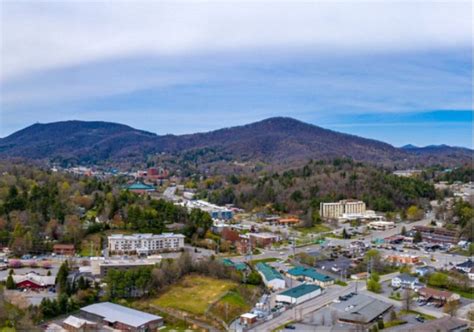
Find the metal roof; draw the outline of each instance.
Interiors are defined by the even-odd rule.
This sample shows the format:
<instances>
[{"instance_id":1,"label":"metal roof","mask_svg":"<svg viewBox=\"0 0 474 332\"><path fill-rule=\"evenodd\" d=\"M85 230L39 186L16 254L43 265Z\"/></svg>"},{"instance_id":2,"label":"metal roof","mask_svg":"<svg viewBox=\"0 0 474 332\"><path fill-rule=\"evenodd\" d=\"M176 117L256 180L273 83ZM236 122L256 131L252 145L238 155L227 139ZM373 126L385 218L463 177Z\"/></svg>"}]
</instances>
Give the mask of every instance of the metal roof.
<instances>
[{"instance_id":1,"label":"metal roof","mask_svg":"<svg viewBox=\"0 0 474 332\"><path fill-rule=\"evenodd\" d=\"M154 190L155 188L153 186L144 184L142 183L134 183L126 187L127 189L132 190Z\"/></svg>"},{"instance_id":2,"label":"metal roof","mask_svg":"<svg viewBox=\"0 0 474 332\"><path fill-rule=\"evenodd\" d=\"M293 298L297 298L320 289L322 288L318 286L313 284L301 284L301 285L291 288L279 294L280 295L288 296Z\"/></svg>"},{"instance_id":3,"label":"metal roof","mask_svg":"<svg viewBox=\"0 0 474 332\"><path fill-rule=\"evenodd\" d=\"M149 322L157 320L162 319L162 317L133 309L112 303L108 302L103 302L87 306L80 309L81 311L100 316L106 321L113 323L118 322L137 328Z\"/></svg>"},{"instance_id":4,"label":"metal roof","mask_svg":"<svg viewBox=\"0 0 474 332\"><path fill-rule=\"evenodd\" d=\"M298 266L288 270L288 274L298 277L299 276L303 276L316 280L323 282L325 282L332 281L334 279L332 277L319 273L315 270L314 269L306 268L302 266Z\"/></svg>"},{"instance_id":5,"label":"metal roof","mask_svg":"<svg viewBox=\"0 0 474 332\"><path fill-rule=\"evenodd\" d=\"M342 301L338 303L333 304L333 307L339 311L339 317L341 320L359 322L363 323L367 323L371 322L388 310L393 306L393 305L362 294L357 294L346 301Z\"/></svg>"},{"instance_id":6,"label":"metal roof","mask_svg":"<svg viewBox=\"0 0 474 332\"><path fill-rule=\"evenodd\" d=\"M283 278L280 273L275 270L275 269L264 263L260 262L261 263L257 263L256 266L257 270L262 273L267 281L273 280L275 279L279 279L283 280Z\"/></svg>"}]
</instances>

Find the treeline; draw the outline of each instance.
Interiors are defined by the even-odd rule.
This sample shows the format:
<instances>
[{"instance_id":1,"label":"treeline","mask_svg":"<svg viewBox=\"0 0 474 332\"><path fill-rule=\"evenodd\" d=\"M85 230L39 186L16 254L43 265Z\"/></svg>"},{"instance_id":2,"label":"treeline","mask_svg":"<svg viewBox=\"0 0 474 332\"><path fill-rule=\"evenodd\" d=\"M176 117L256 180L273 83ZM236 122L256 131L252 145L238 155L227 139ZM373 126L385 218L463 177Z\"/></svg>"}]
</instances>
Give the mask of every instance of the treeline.
<instances>
[{"instance_id":1,"label":"treeline","mask_svg":"<svg viewBox=\"0 0 474 332\"><path fill-rule=\"evenodd\" d=\"M220 279L229 279L240 283L243 279L243 274L217 260L212 257L198 261L194 260L188 253L183 253L178 259L172 260L164 259L159 266L153 267L142 267L125 271L115 270L110 270L107 275L105 280L107 284L106 296L108 300L127 298L135 298L162 291L167 287L173 284L186 275L194 273ZM247 283L256 285L260 284L261 280L257 272L251 272L245 280Z\"/></svg>"},{"instance_id":2,"label":"treeline","mask_svg":"<svg viewBox=\"0 0 474 332\"><path fill-rule=\"evenodd\" d=\"M119 177L100 180L93 177L81 177L49 171L23 164L15 165L0 163L0 241L0 245L9 246L16 255L28 253L40 253L50 250L53 243L72 243L79 246L85 235L111 228L131 230L141 232L161 233L166 230L166 224L177 223L184 223L184 233L190 237L202 237L213 223L209 214L196 210L190 212L185 208L163 200L151 199L122 189L125 179ZM96 223L97 218L101 223Z\"/></svg>"},{"instance_id":3,"label":"treeline","mask_svg":"<svg viewBox=\"0 0 474 332\"><path fill-rule=\"evenodd\" d=\"M240 207L249 209L266 206L270 209L278 212L307 211L311 209L319 209L320 202L335 201L346 198L355 198L364 200L369 208L379 211L402 211L413 205L424 206L437 195L433 185L419 178L409 178L399 177L386 170L372 166L354 162L348 159L337 159L332 162L316 161L311 161L303 167L282 172L267 173L261 176L233 175L225 178L217 176L194 184L198 189L198 197L207 199L212 202L219 204L235 204Z\"/></svg>"}]
</instances>

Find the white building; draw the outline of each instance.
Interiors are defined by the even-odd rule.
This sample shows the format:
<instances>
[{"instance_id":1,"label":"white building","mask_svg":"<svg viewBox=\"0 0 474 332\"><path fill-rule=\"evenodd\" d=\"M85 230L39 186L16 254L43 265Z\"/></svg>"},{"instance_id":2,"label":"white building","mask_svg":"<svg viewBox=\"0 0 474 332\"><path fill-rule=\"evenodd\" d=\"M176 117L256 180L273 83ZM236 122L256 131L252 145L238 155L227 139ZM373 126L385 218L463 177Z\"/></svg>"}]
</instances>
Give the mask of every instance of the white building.
<instances>
[{"instance_id":1,"label":"white building","mask_svg":"<svg viewBox=\"0 0 474 332\"><path fill-rule=\"evenodd\" d=\"M392 279L391 282L392 287L397 288L404 288L404 289L408 288L414 290L417 288L422 287L422 286L419 282L418 278L416 277L411 276L407 274L400 274Z\"/></svg>"},{"instance_id":2,"label":"white building","mask_svg":"<svg viewBox=\"0 0 474 332\"><path fill-rule=\"evenodd\" d=\"M373 221L375 222L370 222L368 225L369 228L376 230L384 231L385 230L395 228L395 223L390 221Z\"/></svg>"},{"instance_id":3,"label":"white building","mask_svg":"<svg viewBox=\"0 0 474 332\"><path fill-rule=\"evenodd\" d=\"M177 251L183 249L185 236L181 234L167 233L162 234L135 234L131 235L115 234L108 237L108 249L110 253L123 254L147 254L145 255L166 251Z\"/></svg>"},{"instance_id":4,"label":"white building","mask_svg":"<svg viewBox=\"0 0 474 332\"><path fill-rule=\"evenodd\" d=\"M349 200L342 200L338 202L324 203L320 203L320 211L321 217L335 219L343 217L344 214L348 215L359 214L364 214L366 210L366 206L363 201L355 200L347 199Z\"/></svg>"},{"instance_id":5,"label":"white building","mask_svg":"<svg viewBox=\"0 0 474 332\"><path fill-rule=\"evenodd\" d=\"M322 291L321 287L313 284L301 284L301 285L291 288L281 293L276 295L276 301L289 304L299 304L321 295Z\"/></svg>"}]
</instances>

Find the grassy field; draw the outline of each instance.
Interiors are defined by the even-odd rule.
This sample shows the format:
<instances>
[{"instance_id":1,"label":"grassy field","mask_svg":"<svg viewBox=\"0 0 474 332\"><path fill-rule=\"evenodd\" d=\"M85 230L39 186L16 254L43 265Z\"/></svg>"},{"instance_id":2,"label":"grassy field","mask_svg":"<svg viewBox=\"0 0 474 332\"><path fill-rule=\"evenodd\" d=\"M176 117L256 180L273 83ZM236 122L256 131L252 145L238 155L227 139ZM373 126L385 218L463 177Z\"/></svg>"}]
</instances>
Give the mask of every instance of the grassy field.
<instances>
[{"instance_id":1,"label":"grassy field","mask_svg":"<svg viewBox=\"0 0 474 332\"><path fill-rule=\"evenodd\" d=\"M267 263L274 262L279 260L278 258L270 257L272 258L268 258L253 260L248 263L253 266L257 264L258 263Z\"/></svg>"},{"instance_id":2,"label":"grassy field","mask_svg":"<svg viewBox=\"0 0 474 332\"><path fill-rule=\"evenodd\" d=\"M297 231L300 232L304 235L314 234L326 232L332 231L330 230L332 229L327 226L322 224L317 224L311 227L303 227L293 228Z\"/></svg>"},{"instance_id":3,"label":"grassy field","mask_svg":"<svg viewBox=\"0 0 474 332\"><path fill-rule=\"evenodd\" d=\"M229 323L241 314L250 311L251 307L239 293L235 291L230 291L223 297L211 307L209 311L216 316Z\"/></svg>"},{"instance_id":4,"label":"grassy field","mask_svg":"<svg viewBox=\"0 0 474 332\"><path fill-rule=\"evenodd\" d=\"M101 235L98 233L94 233L96 234L91 234L85 237L81 242L81 247L79 253L82 256L100 256L101 240ZM91 250L92 247L92 252Z\"/></svg>"},{"instance_id":5,"label":"grassy field","mask_svg":"<svg viewBox=\"0 0 474 332\"><path fill-rule=\"evenodd\" d=\"M185 277L180 281L171 287L164 293L155 299L151 300L152 303L162 307L167 307L185 311L195 314L200 315L204 314L209 306L218 300L223 295L236 287L237 283L227 280L222 280L196 275L190 275Z\"/></svg>"}]
</instances>

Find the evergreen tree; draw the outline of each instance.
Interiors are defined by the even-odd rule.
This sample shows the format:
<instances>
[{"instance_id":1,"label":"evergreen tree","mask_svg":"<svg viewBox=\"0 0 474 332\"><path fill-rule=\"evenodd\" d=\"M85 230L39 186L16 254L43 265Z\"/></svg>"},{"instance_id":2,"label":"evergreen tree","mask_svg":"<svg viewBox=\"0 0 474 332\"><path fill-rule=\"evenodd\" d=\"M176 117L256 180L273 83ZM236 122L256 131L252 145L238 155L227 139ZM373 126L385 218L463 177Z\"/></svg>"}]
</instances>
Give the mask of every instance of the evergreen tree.
<instances>
[{"instance_id":1,"label":"evergreen tree","mask_svg":"<svg viewBox=\"0 0 474 332\"><path fill-rule=\"evenodd\" d=\"M9 274L6 281L6 288L9 289L15 289L16 287L15 283L11 274Z\"/></svg>"}]
</instances>

